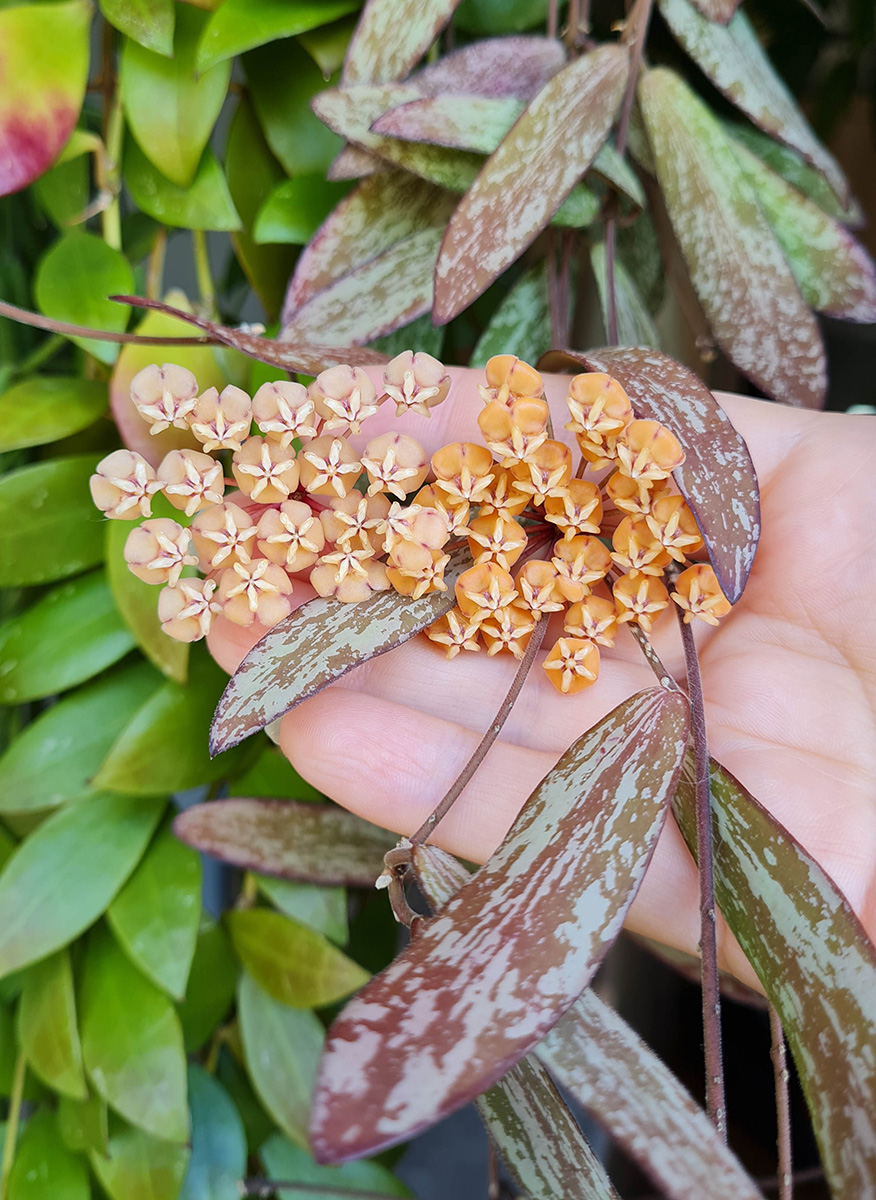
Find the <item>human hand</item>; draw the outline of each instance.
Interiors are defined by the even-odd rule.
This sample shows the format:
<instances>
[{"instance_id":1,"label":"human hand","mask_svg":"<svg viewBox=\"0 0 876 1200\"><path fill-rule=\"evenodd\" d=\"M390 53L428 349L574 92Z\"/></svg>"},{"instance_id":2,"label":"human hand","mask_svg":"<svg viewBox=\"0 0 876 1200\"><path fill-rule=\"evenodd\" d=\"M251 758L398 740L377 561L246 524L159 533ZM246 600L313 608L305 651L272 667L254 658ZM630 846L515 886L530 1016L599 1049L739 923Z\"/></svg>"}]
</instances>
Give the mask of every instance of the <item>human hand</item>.
<instances>
[{"instance_id":1,"label":"human hand","mask_svg":"<svg viewBox=\"0 0 876 1200\"><path fill-rule=\"evenodd\" d=\"M869 547L873 510L872 464L876 450L876 424L870 418L805 412L723 394L718 399L747 443L760 481L763 533L746 593L716 630L695 623L703 679L710 750L804 845L842 889L872 936L876 935L876 558ZM418 827L460 772L500 705L518 664L508 655L463 654L448 662L439 648L420 636L355 671L297 708L282 721L279 744L300 774L339 803L380 825L405 834ZM614 650L602 650L598 685L575 696L559 696L536 664L489 756L433 837L435 843L471 861L484 861L499 844L527 796L576 737L634 692L655 682L630 634L621 634ZM673 821L668 821L627 921L630 930L694 954L699 940L697 869ZM451 440L478 440L479 372L451 368L453 389L428 421L413 415L396 420L391 404L369 421L368 437L393 427L412 434L431 452ZM211 653L230 672L265 631L258 625L243 629L219 617L209 638ZM666 614L654 627L654 647L679 680L685 678L677 624ZM722 923L719 927L720 965L750 984L755 979L738 945ZM570 438L562 429L568 377L546 376L545 383L557 436ZM303 579L292 598L303 604L314 592Z\"/></svg>"}]
</instances>

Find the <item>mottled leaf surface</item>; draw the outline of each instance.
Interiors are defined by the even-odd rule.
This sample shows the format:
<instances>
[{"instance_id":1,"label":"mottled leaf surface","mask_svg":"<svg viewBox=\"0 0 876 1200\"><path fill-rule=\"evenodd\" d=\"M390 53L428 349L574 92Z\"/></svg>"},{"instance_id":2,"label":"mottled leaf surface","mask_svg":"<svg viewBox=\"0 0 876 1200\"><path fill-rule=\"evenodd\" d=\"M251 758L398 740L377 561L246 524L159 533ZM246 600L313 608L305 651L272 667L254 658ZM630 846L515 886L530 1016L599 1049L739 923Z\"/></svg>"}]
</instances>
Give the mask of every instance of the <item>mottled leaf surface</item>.
<instances>
[{"instance_id":1,"label":"mottled leaf surface","mask_svg":"<svg viewBox=\"0 0 876 1200\"><path fill-rule=\"evenodd\" d=\"M685 463L672 474L695 515L723 592L734 603L741 595L752 566L760 534L760 505L757 479L748 449L712 394L692 371L661 351L635 348L605 348L581 353L571 351L553 352L540 361L539 368L547 371L565 368L571 363L590 371L606 372L616 378L628 394L638 417L662 422L679 436L686 453Z\"/></svg>"},{"instance_id":2,"label":"mottled leaf surface","mask_svg":"<svg viewBox=\"0 0 876 1200\"><path fill-rule=\"evenodd\" d=\"M527 362L537 361L550 345L551 327L546 263L542 262L524 272L504 297L480 337L469 361L470 367L483 367L493 355L513 353Z\"/></svg>"},{"instance_id":3,"label":"mottled leaf surface","mask_svg":"<svg viewBox=\"0 0 876 1200\"><path fill-rule=\"evenodd\" d=\"M618 45L605 45L581 57L553 77L538 94L486 164L449 221L436 270L434 320L444 324L476 298L516 258L547 225L576 182L590 166L613 123L628 74L628 52Z\"/></svg>"},{"instance_id":4,"label":"mottled leaf surface","mask_svg":"<svg viewBox=\"0 0 876 1200\"><path fill-rule=\"evenodd\" d=\"M818 326L800 291L775 237L716 117L679 77L664 67L647 72L639 86L639 96L668 213L692 282L717 342L738 368L773 397L799 406L821 407L826 387L826 363Z\"/></svg>"},{"instance_id":5,"label":"mottled leaf surface","mask_svg":"<svg viewBox=\"0 0 876 1200\"><path fill-rule=\"evenodd\" d=\"M791 94L776 72L745 13L738 10L727 26L704 17L688 0L659 0L660 12L684 49L718 89L759 127L798 151L822 172L841 201L845 203L848 197L848 184L838 164L818 140L806 121Z\"/></svg>"},{"instance_id":6,"label":"mottled leaf surface","mask_svg":"<svg viewBox=\"0 0 876 1200\"><path fill-rule=\"evenodd\" d=\"M641 297L633 279L616 253L613 270L618 337L619 345L659 348L659 336L647 307ZM591 246L591 263L596 281L605 330L608 329L609 294L610 289L607 268L605 242L597 242Z\"/></svg>"},{"instance_id":7,"label":"mottled leaf surface","mask_svg":"<svg viewBox=\"0 0 876 1200\"><path fill-rule=\"evenodd\" d=\"M333 599L314 598L268 632L248 654L228 684L217 707L211 731L210 749L213 755L238 743L363 663L414 636L453 606L455 580L472 562L467 549L455 550L445 572L448 591L427 594L415 602L392 591L374 593L370 599L354 606L342 604Z\"/></svg>"},{"instance_id":8,"label":"mottled leaf surface","mask_svg":"<svg viewBox=\"0 0 876 1200\"><path fill-rule=\"evenodd\" d=\"M254 798L235 798L196 805L177 816L173 827L177 836L200 851L227 863L287 879L370 887L383 869L383 855L397 843L395 836L339 807Z\"/></svg>"},{"instance_id":9,"label":"mottled leaf surface","mask_svg":"<svg viewBox=\"0 0 876 1200\"><path fill-rule=\"evenodd\" d=\"M458 5L459 0L368 0L348 49L343 76L346 83L393 81L406 75L431 45Z\"/></svg>"},{"instance_id":10,"label":"mottled leaf surface","mask_svg":"<svg viewBox=\"0 0 876 1200\"><path fill-rule=\"evenodd\" d=\"M489 1087L527 1053L578 997L620 928L663 823L666 797L673 792L687 737L687 705L682 695L654 687L631 698L577 741L529 798L500 849L461 891L418 931L408 948L349 1004L330 1030L314 1104L310 1136L319 1161L347 1160L406 1139Z\"/></svg>"},{"instance_id":11,"label":"mottled leaf surface","mask_svg":"<svg viewBox=\"0 0 876 1200\"><path fill-rule=\"evenodd\" d=\"M424 97L452 94L494 96L512 96L522 100L530 100L567 61L563 43L556 39L531 35L513 35L505 37L492 37L466 45L419 70L410 80Z\"/></svg>"},{"instance_id":12,"label":"mottled leaf surface","mask_svg":"<svg viewBox=\"0 0 876 1200\"><path fill-rule=\"evenodd\" d=\"M712 759L711 766L716 892L717 903L779 1014L800 1076L828 1181L834 1196L862 1197L876 1194L876 1061L876 950L842 893L805 849L729 772ZM695 846L695 789L692 760L687 759L672 807L692 853Z\"/></svg>"}]
</instances>

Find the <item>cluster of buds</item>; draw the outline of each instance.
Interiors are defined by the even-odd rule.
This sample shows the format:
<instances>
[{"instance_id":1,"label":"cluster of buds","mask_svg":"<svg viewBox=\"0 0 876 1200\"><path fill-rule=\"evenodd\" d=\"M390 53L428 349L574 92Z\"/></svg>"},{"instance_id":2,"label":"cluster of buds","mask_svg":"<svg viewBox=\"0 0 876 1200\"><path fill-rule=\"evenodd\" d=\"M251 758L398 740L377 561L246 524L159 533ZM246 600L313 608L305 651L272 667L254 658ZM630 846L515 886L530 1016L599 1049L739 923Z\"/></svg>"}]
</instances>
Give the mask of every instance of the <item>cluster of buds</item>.
<instances>
[{"instance_id":1,"label":"cluster of buds","mask_svg":"<svg viewBox=\"0 0 876 1200\"><path fill-rule=\"evenodd\" d=\"M537 622L556 613L563 629L542 663L550 681L564 695L591 687L598 677L601 646L612 646L621 624L634 623L649 635L654 621L675 601L688 623L697 618L713 626L730 607L709 564L688 562L704 545L692 513L681 495L672 490L670 475L685 459L677 438L657 421L636 419L629 398L616 380L602 373L585 373L571 379L567 401L570 419L565 428L575 435L581 456L575 471L570 448L553 437L541 376L531 366L511 356L498 356L486 365L486 385L479 389L486 405L477 418L484 444L458 443L442 448L431 458L435 479L425 490L428 504L443 513L453 534L467 537L475 562L456 582L456 607L426 630L429 638L445 648L448 657L485 647L489 656L506 650L520 659ZM672 592L663 581L669 573Z\"/></svg>"},{"instance_id":2,"label":"cluster of buds","mask_svg":"<svg viewBox=\"0 0 876 1200\"><path fill-rule=\"evenodd\" d=\"M172 427L186 430L200 447L171 450L155 469L141 454L122 448L103 459L91 480L92 499L108 518L140 522L127 539L124 554L130 570L147 583L161 586L157 609L165 632L181 641L195 641L206 635L217 612L241 625L273 626L289 614L295 579L307 578L318 593L351 603L392 587L413 597L443 586L444 547L452 535L442 510L410 496L421 491L431 465L423 447L408 434L388 433L370 439L361 453L350 441L386 401L400 414L411 410L424 416L448 394L451 380L443 365L430 355L406 351L386 365L381 393L361 369L343 364L324 371L307 387L287 379L264 384L252 397L234 385L200 392L194 374L178 365L148 366L131 381L132 401L154 435ZM158 492L179 512L179 519L152 518L152 501Z\"/></svg>"}]
</instances>

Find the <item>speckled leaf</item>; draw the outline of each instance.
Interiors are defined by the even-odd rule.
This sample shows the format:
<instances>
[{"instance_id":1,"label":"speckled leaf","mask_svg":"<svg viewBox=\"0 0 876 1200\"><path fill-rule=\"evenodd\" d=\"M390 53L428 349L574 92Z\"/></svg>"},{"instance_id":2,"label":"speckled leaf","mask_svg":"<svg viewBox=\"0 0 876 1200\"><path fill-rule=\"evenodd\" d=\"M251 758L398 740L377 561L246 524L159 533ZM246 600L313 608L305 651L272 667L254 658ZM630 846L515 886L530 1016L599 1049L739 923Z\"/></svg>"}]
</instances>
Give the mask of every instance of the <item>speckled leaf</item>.
<instances>
[{"instance_id":1,"label":"speckled leaf","mask_svg":"<svg viewBox=\"0 0 876 1200\"><path fill-rule=\"evenodd\" d=\"M371 887L383 868L383 855L396 844L395 836L339 807L254 798L234 798L195 805L176 817L174 828L175 835L196 849L223 862L287 879L321 883Z\"/></svg>"},{"instance_id":2,"label":"speckled leaf","mask_svg":"<svg viewBox=\"0 0 876 1200\"><path fill-rule=\"evenodd\" d=\"M500 849L465 887L416 936L406 950L347 1006L330 1030L315 1099L310 1137L320 1162L354 1158L408 1138L488 1088L526 1054L581 994L621 927L663 823L666 798L673 792L687 739L687 703L680 694L653 687L621 705L575 743L529 798Z\"/></svg>"},{"instance_id":3,"label":"speckled leaf","mask_svg":"<svg viewBox=\"0 0 876 1200\"><path fill-rule=\"evenodd\" d=\"M357 666L408 640L449 610L454 604L453 586L460 573L472 563L465 548L454 551L445 573L448 591L427 594L415 602L392 591L374 593L370 599L355 606L341 604L333 599L313 598L268 632L248 654L226 687L215 713L211 731L210 748L213 755L239 743Z\"/></svg>"},{"instance_id":4,"label":"speckled leaf","mask_svg":"<svg viewBox=\"0 0 876 1200\"><path fill-rule=\"evenodd\" d=\"M333 161L328 170L326 176L328 180L333 181L355 180L367 177L385 168L386 164L379 156L352 144L347 144Z\"/></svg>"},{"instance_id":5,"label":"speckled leaf","mask_svg":"<svg viewBox=\"0 0 876 1200\"><path fill-rule=\"evenodd\" d=\"M283 325L290 324L296 312L311 298L347 273L391 249L400 241L426 229L443 229L456 202L453 196L408 173L395 170L382 170L361 184L335 207L301 255L290 283L283 309Z\"/></svg>"},{"instance_id":6,"label":"speckled leaf","mask_svg":"<svg viewBox=\"0 0 876 1200\"><path fill-rule=\"evenodd\" d=\"M39 176L53 163L75 127L84 96L88 76L91 5L85 0L72 0L68 3L13 5L0 12L0 45L3 49L3 67L0 85L0 196L21 190Z\"/></svg>"},{"instance_id":7,"label":"speckled leaf","mask_svg":"<svg viewBox=\"0 0 876 1200\"><path fill-rule=\"evenodd\" d=\"M532 241L549 222L578 179L587 171L612 126L628 73L628 50L616 45L605 45L582 56L553 77L534 99L484 167L450 219L436 269L434 319L444 324L474 300Z\"/></svg>"},{"instance_id":8,"label":"speckled leaf","mask_svg":"<svg viewBox=\"0 0 876 1200\"><path fill-rule=\"evenodd\" d=\"M614 283L618 337L619 345L659 348L659 336L646 306L640 295L632 278L616 254L614 262ZM605 244L599 241L591 246L591 263L596 281L606 332L608 327L609 284L607 272Z\"/></svg>"},{"instance_id":9,"label":"speckled leaf","mask_svg":"<svg viewBox=\"0 0 876 1200\"><path fill-rule=\"evenodd\" d=\"M201 40L197 61L198 69L203 72L215 63L229 59L256 46L302 33L343 16L357 7L357 0L226 0L222 4L208 6L215 9Z\"/></svg>"},{"instance_id":10,"label":"speckled leaf","mask_svg":"<svg viewBox=\"0 0 876 1200\"><path fill-rule=\"evenodd\" d=\"M798 151L824 175L841 201L845 203L848 197L848 184L838 164L816 138L786 86L779 77L758 39L749 19L742 11L737 11L728 25L718 24L701 15L688 0L659 0L660 11L676 38L694 61L718 89L759 127Z\"/></svg>"},{"instance_id":11,"label":"speckled leaf","mask_svg":"<svg viewBox=\"0 0 876 1200\"><path fill-rule=\"evenodd\" d=\"M513 96L523 100L530 100L566 62L565 48L560 40L532 35L513 35L505 37L492 37L466 45L419 70L410 80L424 96L455 94L494 96Z\"/></svg>"},{"instance_id":12,"label":"speckled leaf","mask_svg":"<svg viewBox=\"0 0 876 1200\"><path fill-rule=\"evenodd\" d=\"M733 150L751 185L785 255L806 302L815 309L831 316L866 323L876 322L876 269L866 250L840 223L829 216L741 145L734 143Z\"/></svg>"},{"instance_id":13,"label":"speckled leaf","mask_svg":"<svg viewBox=\"0 0 876 1200\"><path fill-rule=\"evenodd\" d=\"M828 1181L835 1197L862 1197L876 1194L876 1074L873 1055L876 1042L876 949L838 887L784 827L725 769L712 759L711 774L717 903L782 1020L804 1090ZM672 807L692 853L695 847L695 792L692 763L687 759Z\"/></svg>"},{"instance_id":14,"label":"speckled leaf","mask_svg":"<svg viewBox=\"0 0 876 1200\"><path fill-rule=\"evenodd\" d=\"M626 389L638 417L663 422L679 436L686 453L685 463L672 474L695 515L714 568L726 596L734 603L741 595L753 562L760 533L760 506L757 479L747 447L705 384L690 370L661 351L632 348L608 348L585 352L552 352L540 361L539 368L546 371L568 368L570 363L585 370L610 373Z\"/></svg>"},{"instance_id":15,"label":"speckled leaf","mask_svg":"<svg viewBox=\"0 0 876 1200\"><path fill-rule=\"evenodd\" d=\"M648 72L640 84L639 95L666 207L696 293L719 345L741 371L776 399L809 407L821 407L826 389L826 362L817 323L801 295L792 272L721 127L714 115L678 76L663 67Z\"/></svg>"},{"instance_id":16,"label":"speckled leaf","mask_svg":"<svg viewBox=\"0 0 876 1200\"><path fill-rule=\"evenodd\" d=\"M482 367L494 355L512 353L529 362L535 362L546 350L552 340L546 265L542 261L524 273L503 298L480 337L469 361L470 367Z\"/></svg>"},{"instance_id":17,"label":"speckled leaf","mask_svg":"<svg viewBox=\"0 0 876 1200\"><path fill-rule=\"evenodd\" d=\"M385 82L404 77L428 49L457 7L459 0L368 0L348 49L343 76L345 83Z\"/></svg>"}]
</instances>

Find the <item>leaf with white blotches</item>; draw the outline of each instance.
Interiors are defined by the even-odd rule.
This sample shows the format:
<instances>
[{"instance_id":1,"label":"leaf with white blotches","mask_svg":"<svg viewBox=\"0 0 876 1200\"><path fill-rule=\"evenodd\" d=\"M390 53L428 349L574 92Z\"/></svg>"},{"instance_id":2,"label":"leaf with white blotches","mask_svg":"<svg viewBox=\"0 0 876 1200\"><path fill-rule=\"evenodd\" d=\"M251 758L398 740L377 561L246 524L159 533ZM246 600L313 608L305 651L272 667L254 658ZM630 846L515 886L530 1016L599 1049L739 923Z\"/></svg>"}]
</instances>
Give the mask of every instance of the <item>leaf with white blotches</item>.
<instances>
[{"instance_id":1,"label":"leaf with white blotches","mask_svg":"<svg viewBox=\"0 0 876 1200\"><path fill-rule=\"evenodd\" d=\"M216 709L211 729L210 748L213 755L239 743L361 664L389 650L416 635L455 605L454 584L459 575L471 565L471 556L466 548L454 550L444 575L447 590L427 594L414 601L391 590L373 593L368 600L352 605L318 597L307 602L267 632L245 658L228 683Z\"/></svg>"},{"instance_id":2,"label":"leaf with white blotches","mask_svg":"<svg viewBox=\"0 0 876 1200\"><path fill-rule=\"evenodd\" d=\"M566 53L562 42L557 39L531 35L512 35L504 37L492 37L471 43L422 68L410 80L424 97L451 94L494 96L513 96L523 100L531 99L566 63Z\"/></svg>"},{"instance_id":3,"label":"leaf with white blotches","mask_svg":"<svg viewBox=\"0 0 876 1200\"><path fill-rule=\"evenodd\" d=\"M451 17L460 0L368 0L348 48L343 75L344 83L391 81L405 76L428 49Z\"/></svg>"},{"instance_id":4,"label":"leaf with white blotches","mask_svg":"<svg viewBox=\"0 0 876 1200\"><path fill-rule=\"evenodd\" d=\"M519 255L549 223L577 180L588 170L614 122L627 79L629 60L627 48L606 44L582 56L553 77L535 97L486 164L456 210L447 229L436 269L434 319L444 324L474 300Z\"/></svg>"},{"instance_id":5,"label":"leaf with white blotches","mask_svg":"<svg viewBox=\"0 0 876 1200\"><path fill-rule=\"evenodd\" d=\"M760 505L757 478L746 444L706 386L692 371L661 351L635 348L604 348L586 352L556 351L539 360L539 370L549 371L563 369L573 364L589 371L605 372L616 378L627 393L637 417L659 421L671 429L682 443L686 456L684 464L673 472L673 478L694 514L722 590L733 604L741 595L752 566L760 534Z\"/></svg>"},{"instance_id":6,"label":"leaf with white blotches","mask_svg":"<svg viewBox=\"0 0 876 1200\"><path fill-rule=\"evenodd\" d=\"M876 1041L876 948L838 887L792 835L723 766L711 759L710 776L715 847L715 886L717 903L779 1015L799 1073L831 1194L840 1197L876 1196L876 1071L873 1064ZM691 851L695 852L695 785L692 759L687 758L672 808Z\"/></svg>"},{"instance_id":7,"label":"leaf with white blotches","mask_svg":"<svg viewBox=\"0 0 876 1200\"><path fill-rule=\"evenodd\" d=\"M844 202L848 199L848 183L839 165L817 139L786 86L776 72L745 13L738 10L727 25L718 24L704 16L687 0L659 0L660 12L679 43L714 85L761 129L798 151L823 174L840 200Z\"/></svg>"},{"instance_id":8,"label":"leaf with white blotches","mask_svg":"<svg viewBox=\"0 0 876 1200\"><path fill-rule=\"evenodd\" d=\"M710 21L725 25L731 20L739 6L740 0L693 0L694 5L701 14Z\"/></svg>"},{"instance_id":9,"label":"leaf with white blotches","mask_svg":"<svg viewBox=\"0 0 876 1200\"><path fill-rule=\"evenodd\" d=\"M320 1161L342 1161L405 1140L488 1088L532 1049L588 984L598 964L618 934L663 825L666 798L673 793L688 736L688 706L682 694L653 687L621 705L575 743L529 798L500 849L434 919L423 924L405 951L349 1004L330 1030L313 1105L311 1140Z\"/></svg>"},{"instance_id":10,"label":"leaf with white blotches","mask_svg":"<svg viewBox=\"0 0 876 1200\"><path fill-rule=\"evenodd\" d=\"M719 345L739 369L771 396L796 405L821 407L826 389L826 363L818 325L805 302L778 243L716 117L675 72L660 68L647 72L639 86L639 97L667 210L695 290Z\"/></svg>"},{"instance_id":11,"label":"leaf with white blotches","mask_svg":"<svg viewBox=\"0 0 876 1200\"><path fill-rule=\"evenodd\" d=\"M527 362L536 361L550 345L551 327L546 263L542 261L531 268L520 277L503 298L480 337L469 361L470 367L483 367L493 355L511 353Z\"/></svg>"},{"instance_id":12,"label":"leaf with white blotches","mask_svg":"<svg viewBox=\"0 0 876 1200\"><path fill-rule=\"evenodd\" d=\"M619 345L633 345L643 347L659 347L659 336L646 306L640 295L632 278L616 254L613 269L618 338ZM596 242L591 247L591 263L596 281L606 332L608 328L609 288L605 242Z\"/></svg>"}]
</instances>

